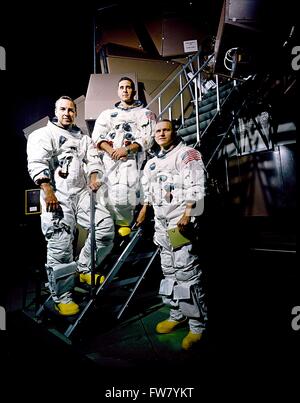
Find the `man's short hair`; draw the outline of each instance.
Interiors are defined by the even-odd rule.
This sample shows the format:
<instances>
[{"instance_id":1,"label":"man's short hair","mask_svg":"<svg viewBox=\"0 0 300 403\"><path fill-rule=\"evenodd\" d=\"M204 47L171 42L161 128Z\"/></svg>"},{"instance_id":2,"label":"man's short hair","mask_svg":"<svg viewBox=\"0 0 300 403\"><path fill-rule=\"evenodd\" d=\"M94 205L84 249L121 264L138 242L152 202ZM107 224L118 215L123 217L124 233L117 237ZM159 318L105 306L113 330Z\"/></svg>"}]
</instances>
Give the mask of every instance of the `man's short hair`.
<instances>
[{"instance_id":1,"label":"man's short hair","mask_svg":"<svg viewBox=\"0 0 300 403\"><path fill-rule=\"evenodd\" d=\"M131 84L132 89L135 90L135 84L133 80L131 78L124 76L125 77L121 77L118 82L118 86L120 82L125 80L130 82Z\"/></svg>"},{"instance_id":2,"label":"man's short hair","mask_svg":"<svg viewBox=\"0 0 300 403\"><path fill-rule=\"evenodd\" d=\"M77 107L75 102L71 97L67 96L63 95L65 96L62 96L58 99L57 100L55 103L55 108L57 108L57 105L60 100L64 99L68 100L73 103L75 109L75 113L77 111Z\"/></svg>"},{"instance_id":3,"label":"man's short hair","mask_svg":"<svg viewBox=\"0 0 300 403\"><path fill-rule=\"evenodd\" d=\"M173 134L174 133L175 135L176 131L175 126L173 121L169 119L165 118L164 119L160 119L156 120L156 124L163 122L167 122L170 123Z\"/></svg>"}]
</instances>

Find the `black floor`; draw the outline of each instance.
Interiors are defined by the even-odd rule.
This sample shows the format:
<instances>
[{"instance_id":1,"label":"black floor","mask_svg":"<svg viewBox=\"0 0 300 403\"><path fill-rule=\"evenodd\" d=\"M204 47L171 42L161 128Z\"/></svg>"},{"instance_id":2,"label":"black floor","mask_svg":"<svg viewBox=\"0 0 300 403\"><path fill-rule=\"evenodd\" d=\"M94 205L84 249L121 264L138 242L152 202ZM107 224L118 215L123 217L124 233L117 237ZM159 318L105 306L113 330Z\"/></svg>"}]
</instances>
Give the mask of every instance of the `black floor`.
<instances>
[{"instance_id":1,"label":"black floor","mask_svg":"<svg viewBox=\"0 0 300 403\"><path fill-rule=\"evenodd\" d=\"M293 369L292 362L299 362L300 331L292 329L292 307L300 305L299 278L296 260L294 234L287 231L278 231L273 225L258 229L252 222L251 227L231 229L230 234L221 227L205 234L208 242L203 262L207 269L207 278L209 321L208 331L201 344L194 351L184 352L179 344L189 329L183 328L172 334L160 335L155 333L155 324L168 316L168 312L156 294L159 281L159 266L153 267L141 288L120 320L116 320L106 301L99 301L72 335L70 344L57 330L64 327L52 320L40 323L34 319L36 283L27 284L25 299L22 284L11 292L7 322L7 331L1 333L3 365L9 380L16 384L24 381L27 386L22 393L28 393L32 398L35 387L64 384L66 395L76 397L82 392L96 388L99 401L113 388L123 390L130 387L148 391L150 387L163 387L193 388L193 397L202 398L205 389L212 400L214 393L229 397L239 397L242 402L245 394L257 399L257 392L262 397L269 398L271 393L277 394L286 384L285 379L287 374L291 383L296 373ZM22 389L12 386L9 393L20 393ZM146 400L146 393L140 397ZM216 243L211 242L213 236Z\"/></svg>"}]
</instances>

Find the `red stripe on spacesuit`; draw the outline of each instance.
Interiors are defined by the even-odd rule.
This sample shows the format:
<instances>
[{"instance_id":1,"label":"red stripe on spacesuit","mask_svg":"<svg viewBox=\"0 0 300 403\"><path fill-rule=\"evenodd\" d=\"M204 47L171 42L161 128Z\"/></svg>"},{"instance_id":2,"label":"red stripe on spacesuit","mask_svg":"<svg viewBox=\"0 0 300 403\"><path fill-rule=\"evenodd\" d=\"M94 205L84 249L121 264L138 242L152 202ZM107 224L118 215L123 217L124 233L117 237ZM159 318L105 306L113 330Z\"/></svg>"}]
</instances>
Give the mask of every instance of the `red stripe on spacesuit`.
<instances>
[{"instance_id":1,"label":"red stripe on spacesuit","mask_svg":"<svg viewBox=\"0 0 300 403\"><path fill-rule=\"evenodd\" d=\"M201 156L199 152L197 150L191 149L184 154L182 158L183 162L184 163L186 164L190 162L191 161L196 161L201 160Z\"/></svg>"}]
</instances>

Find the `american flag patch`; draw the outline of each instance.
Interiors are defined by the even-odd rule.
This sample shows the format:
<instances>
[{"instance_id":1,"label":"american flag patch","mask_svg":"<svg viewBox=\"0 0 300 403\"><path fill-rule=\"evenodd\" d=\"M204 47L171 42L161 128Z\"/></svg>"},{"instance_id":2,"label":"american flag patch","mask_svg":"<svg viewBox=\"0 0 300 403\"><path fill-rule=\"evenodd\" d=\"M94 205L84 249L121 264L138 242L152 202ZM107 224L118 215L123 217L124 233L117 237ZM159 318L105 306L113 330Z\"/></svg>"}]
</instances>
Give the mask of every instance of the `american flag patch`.
<instances>
[{"instance_id":1,"label":"american flag patch","mask_svg":"<svg viewBox=\"0 0 300 403\"><path fill-rule=\"evenodd\" d=\"M194 149L191 149L187 151L182 155L182 162L186 164L192 161L196 161L201 160L201 156L199 152L198 151Z\"/></svg>"}]
</instances>

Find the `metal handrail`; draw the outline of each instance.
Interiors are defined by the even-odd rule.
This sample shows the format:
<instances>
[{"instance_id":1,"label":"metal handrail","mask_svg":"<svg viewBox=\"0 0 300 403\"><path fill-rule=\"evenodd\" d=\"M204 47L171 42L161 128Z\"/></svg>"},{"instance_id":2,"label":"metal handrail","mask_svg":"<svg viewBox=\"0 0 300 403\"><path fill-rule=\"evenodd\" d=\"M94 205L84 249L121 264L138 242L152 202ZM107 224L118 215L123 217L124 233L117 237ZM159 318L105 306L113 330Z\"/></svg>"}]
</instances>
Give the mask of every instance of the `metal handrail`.
<instances>
[{"instance_id":1,"label":"metal handrail","mask_svg":"<svg viewBox=\"0 0 300 403\"><path fill-rule=\"evenodd\" d=\"M201 72L207 65L212 58L213 58L214 54L212 54L207 60L192 76L186 83L182 88L182 89L178 91L178 92L160 112L157 118L159 119L174 102L183 92L192 81L197 78L197 77ZM169 86L170 82L166 85L165 89ZM151 101L151 103L155 100L158 96ZM157 95L161 95L162 91ZM181 74L181 70L179 73ZM178 76L178 72L177 75L175 76ZM149 102L148 107L150 104ZM173 79L172 83L174 81Z\"/></svg>"},{"instance_id":2,"label":"metal handrail","mask_svg":"<svg viewBox=\"0 0 300 403\"><path fill-rule=\"evenodd\" d=\"M164 87L147 105L146 107L149 108L154 102L160 98L169 87L182 73L195 59L197 59L202 52L202 49L199 49L199 50L187 63L183 65L180 71L176 73L176 74Z\"/></svg>"}]
</instances>

